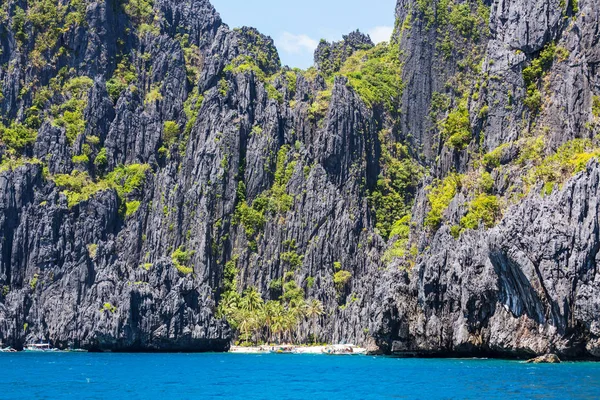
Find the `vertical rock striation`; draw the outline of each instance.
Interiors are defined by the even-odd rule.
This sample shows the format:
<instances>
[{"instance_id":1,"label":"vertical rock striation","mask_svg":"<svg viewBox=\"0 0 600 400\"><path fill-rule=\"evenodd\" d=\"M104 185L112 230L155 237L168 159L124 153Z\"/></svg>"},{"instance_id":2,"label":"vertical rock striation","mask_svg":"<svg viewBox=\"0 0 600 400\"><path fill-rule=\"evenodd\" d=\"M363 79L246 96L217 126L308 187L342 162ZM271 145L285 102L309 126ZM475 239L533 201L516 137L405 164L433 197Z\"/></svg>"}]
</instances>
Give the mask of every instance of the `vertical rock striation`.
<instances>
[{"instance_id":1,"label":"vertical rock striation","mask_svg":"<svg viewBox=\"0 0 600 400\"><path fill-rule=\"evenodd\" d=\"M282 66L272 39L251 28L230 29L207 0L75 1L59 5L43 0L26 5L8 0L0 9L0 340L17 348L36 340L50 341L54 346L119 351L225 351L236 336L219 309L233 284L238 292L255 287L264 300L277 300L282 294L279 285L293 282L306 299L318 299L325 308L322 317L300 319L294 333L298 341L374 343L387 353L525 356L551 351L566 358L600 358L598 251L598 204L600 167L589 149L600 124L594 104L600 91L598 17L593 1L398 1L396 30L389 44L375 46L369 37L357 31L332 44L322 41L315 53L315 68L303 72ZM574 140L585 140L584 150L563 157L572 169L530 177L557 151ZM500 199L492 221L477 209L476 199L493 197ZM447 197L438 219L431 218L435 200ZM435 190L460 175L450 194Z\"/></svg>"}]
</instances>

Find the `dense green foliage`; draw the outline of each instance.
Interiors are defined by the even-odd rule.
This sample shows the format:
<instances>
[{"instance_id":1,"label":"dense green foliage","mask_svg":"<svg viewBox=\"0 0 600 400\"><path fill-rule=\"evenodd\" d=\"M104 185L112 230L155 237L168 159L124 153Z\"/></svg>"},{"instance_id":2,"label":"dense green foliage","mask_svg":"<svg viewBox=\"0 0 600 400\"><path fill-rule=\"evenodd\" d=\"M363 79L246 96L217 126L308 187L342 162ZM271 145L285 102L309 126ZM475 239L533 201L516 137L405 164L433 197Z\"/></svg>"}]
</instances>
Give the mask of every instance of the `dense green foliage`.
<instances>
[{"instance_id":1,"label":"dense green foliage","mask_svg":"<svg viewBox=\"0 0 600 400\"><path fill-rule=\"evenodd\" d=\"M462 183L462 176L454 173L441 180L437 180L429 189L428 198L431 208L425 219L425 225L435 231L441 224L443 220L443 214L450 204L450 203L461 187Z\"/></svg>"},{"instance_id":2,"label":"dense green foliage","mask_svg":"<svg viewBox=\"0 0 600 400\"><path fill-rule=\"evenodd\" d=\"M592 113L594 117L599 118L600 118L600 96L593 96L592 103Z\"/></svg>"},{"instance_id":3,"label":"dense green foliage","mask_svg":"<svg viewBox=\"0 0 600 400\"><path fill-rule=\"evenodd\" d=\"M381 166L381 172L375 188L369 198L369 202L376 214L376 227L383 238L390 238L393 225L408 214L412 206L418 185L423 174L423 168L409 156L407 147L398 143L385 145L390 141L382 131L380 139L382 143Z\"/></svg>"},{"instance_id":4,"label":"dense green foliage","mask_svg":"<svg viewBox=\"0 0 600 400\"><path fill-rule=\"evenodd\" d=\"M240 55L233 60L229 65L225 67L224 72L230 72L234 74L243 74L249 72L253 72L257 78L261 81L266 81L268 77L266 73L261 69L252 57L245 55Z\"/></svg>"},{"instance_id":5,"label":"dense green foliage","mask_svg":"<svg viewBox=\"0 0 600 400\"><path fill-rule=\"evenodd\" d=\"M383 256L383 260L386 264L397 258L407 258L408 263L404 267L412 268L414 264L418 251L416 244L409 248L409 240L411 229L411 215L408 214L395 222L390 233L390 238L395 239L393 243L386 251Z\"/></svg>"},{"instance_id":6,"label":"dense green foliage","mask_svg":"<svg viewBox=\"0 0 600 400\"><path fill-rule=\"evenodd\" d=\"M147 105L155 104L163 99L163 97L161 89L161 85L157 84L153 84L150 89L146 93L144 101L144 104Z\"/></svg>"},{"instance_id":7,"label":"dense green foliage","mask_svg":"<svg viewBox=\"0 0 600 400\"><path fill-rule=\"evenodd\" d=\"M22 154L24 149L28 146L32 146L37 137L37 132L34 130L20 123L14 122L8 127L0 126L0 139L9 149L14 154Z\"/></svg>"},{"instance_id":8,"label":"dense green foliage","mask_svg":"<svg viewBox=\"0 0 600 400\"><path fill-rule=\"evenodd\" d=\"M52 178L58 187L59 186L67 197L69 207L72 207L83 201L87 200L98 192L109 189L110 187L109 183L104 180L98 182L94 182L87 172L75 170L70 174L60 174L56 175Z\"/></svg>"},{"instance_id":9,"label":"dense green foliage","mask_svg":"<svg viewBox=\"0 0 600 400\"><path fill-rule=\"evenodd\" d=\"M123 8L126 13L135 23L140 24L151 24L154 18L153 1L151 0L125 0L123 3Z\"/></svg>"},{"instance_id":10,"label":"dense green foliage","mask_svg":"<svg viewBox=\"0 0 600 400\"><path fill-rule=\"evenodd\" d=\"M98 245L99 244L93 243L88 245L87 246L88 254L91 259L95 259L97 255Z\"/></svg>"},{"instance_id":11,"label":"dense green foliage","mask_svg":"<svg viewBox=\"0 0 600 400\"><path fill-rule=\"evenodd\" d=\"M482 222L486 228L490 228L494 226L500 213L500 207L498 199L496 196L484 194L480 194L468 204L468 212L461 220L461 227L465 229L477 229Z\"/></svg>"},{"instance_id":12,"label":"dense green foliage","mask_svg":"<svg viewBox=\"0 0 600 400\"><path fill-rule=\"evenodd\" d=\"M484 4L483 0L477 0L460 3L454 0L441 0L437 1L425 0L417 0L415 10L425 21L428 29L437 26L438 33L441 33L450 26L463 37L476 41L481 37L482 34L488 34L487 27L490 17L490 8Z\"/></svg>"},{"instance_id":13,"label":"dense green foliage","mask_svg":"<svg viewBox=\"0 0 600 400\"><path fill-rule=\"evenodd\" d=\"M98 153L95 158L94 163L95 164L97 168L102 169L106 166L108 162L106 148L102 148Z\"/></svg>"},{"instance_id":14,"label":"dense green foliage","mask_svg":"<svg viewBox=\"0 0 600 400\"><path fill-rule=\"evenodd\" d=\"M171 144L175 142L179 136L180 134L180 129L178 125L175 121L165 121L163 129L163 139L165 143Z\"/></svg>"},{"instance_id":15,"label":"dense green foliage","mask_svg":"<svg viewBox=\"0 0 600 400\"><path fill-rule=\"evenodd\" d=\"M102 309L99 311L103 312L106 312L115 313L118 311L117 307L108 302L104 303Z\"/></svg>"},{"instance_id":16,"label":"dense green foliage","mask_svg":"<svg viewBox=\"0 0 600 400\"><path fill-rule=\"evenodd\" d=\"M487 228L494 226L501 214L501 208L499 199L493 195L494 181L490 173L481 168L466 174L451 174L443 180L437 180L429 189L428 198L431 208L425 220L425 225L434 231L438 229L444 220L444 213L456 195L461 192L472 199L467 204L467 213L461 218L460 225L453 226L451 230L453 235L458 236L464 229L476 229L482 221Z\"/></svg>"},{"instance_id":17,"label":"dense green foliage","mask_svg":"<svg viewBox=\"0 0 600 400\"><path fill-rule=\"evenodd\" d=\"M380 104L392 114L396 114L403 86L401 78L401 64L398 43L382 43L371 49L357 51L346 61L340 70L339 74L348 78L350 84L370 108Z\"/></svg>"},{"instance_id":18,"label":"dense green foliage","mask_svg":"<svg viewBox=\"0 0 600 400\"><path fill-rule=\"evenodd\" d=\"M543 75L551 66L554 60L556 53L556 46L553 42L544 47L537 58L533 59L530 65L524 68L522 73L526 88L526 97L524 100L524 104L533 112L539 112L543 102L541 93L539 89L539 82Z\"/></svg>"},{"instance_id":19,"label":"dense green foliage","mask_svg":"<svg viewBox=\"0 0 600 400\"><path fill-rule=\"evenodd\" d=\"M462 100L456 109L450 112L441 125L441 131L442 137L446 138L450 146L462 150L468 145L472 138L471 126L470 125L469 113L466 100Z\"/></svg>"},{"instance_id":20,"label":"dense green foliage","mask_svg":"<svg viewBox=\"0 0 600 400\"><path fill-rule=\"evenodd\" d=\"M311 320L313 328L317 320L324 312L322 303L316 299L306 300L304 290L296 284L293 273L289 272L285 274L283 278L272 281L270 285L271 293L276 292L280 294L275 300L269 300L265 302L259 292L254 288L248 288L240 294L238 290L237 276L238 272L237 265L238 257L234 258L226 263L224 271L224 292L219 305L218 314L225 317L232 328L237 331L243 344L277 341L281 344L282 340L297 341L294 337L294 332L302 321L306 319ZM316 337L313 333L313 342Z\"/></svg>"},{"instance_id":21,"label":"dense green foliage","mask_svg":"<svg viewBox=\"0 0 600 400\"><path fill-rule=\"evenodd\" d=\"M356 40L350 48L345 41L337 42L330 44L324 39L321 39L317 51L319 53L318 60L319 70L326 76L331 76L340 70L348 56L350 56L353 51L360 50L368 50L373 46L367 43L361 43Z\"/></svg>"},{"instance_id":22,"label":"dense green foliage","mask_svg":"<svg viewBox=\"0 0 600 400\"><path fill-rule=\"evenodd\" d=\"M471 7L469 3L462 3L452 7L448 17L448 21L462 36L476 40L478 39L479 35L477 28L478 18L477 20L477 15L471 12ZM482 21L487 23L487 20Z\"/></svg>"},{"instance_id":23,"label":"dense green foliage","mask_svg":"<svg viewBox=\"0 0 600 400\"><path fill-rule=\"evenodd\" d=\"M229 72L235 74L241 74L252 73L258 80L264 84L267 94L270 99L274 99L281 103L283 102L283 95L273 86L273 82L280 74L270 75L262 69L253 57L242 55L240 55L233 60L224 70L225 73Z\"/></svg>"},{"instance_id":24,"label":"dense green foliage","mask_svg":"<svg viewBox=\"0 0 600 400\"><path fill-rule=\"evenodd\" d=\"M245 27L243 28L236 28L233 30L237 33L240 40L240 48L243 48L252 58L258 67L268 75L277 72L281 67L277 51L273 45L270 38L263 36L257 29Z\"/></svg>"},{"instance_id":25,"label":"dense green foliage","mask_svg":"<svg viewBox=\"0 0 600 400\"><path fill-rule=\"evenodd\" d=\"M504 150L505 152L510 146L510 144L506 143L499 146L493 150L486 154L484 156L482 161L485 167L489 169L493 169L499 167Z\"/></svg>"},{"instance_id":26,"label":"dense green foliage","mask_svg":"<svg viewBox=\"0 0 600 400\"><path fill-rule=\"evenodd\" d=\"M61 188L67 197L69 207L72 207L83 201L85 201L100 191L111 189L115 189L120 198L124 199L134 191L141 188L144 182L146 174L150 167L147 165L134 164L125 166L119 166L106 177L95 182L87 172L75 170L70 174L57 174L50 178ZM131 213L138 209L132 204L127 208Z\"/></svg>"},{"instance_id":27,"label":"dense green foliage","mask_svg":"<svg viewBox=\"0 0 600 400\"><path fill-rule=\"evenodd\" d=\"M344 290L345 287L352 277L352 276L351 272L344 270L339 270L334 273L333 281L339 294L340 293Z\"/></svg>"},{"instance_id":28,"label":"dense green foliage","mask_svg":"<svg viewBox=\"0 0 600 400\"><path fill-rule=\"evenodd\" d=\"M200 50L196 45L190 42L189 34L178 34L176 37L179 41L183 52L186 66L186 72L188 80L192 85L196 85L200 77L202 61Z\"/></svg>"},{"instance_id":29,"label":"dense green foliage","mask_svg":"<svg viewBox=\"0 0 600 400\"><path fill-rule=\"evenodd\" d=\"M330 100L331 100L333 83L336 76L346 77L350 86L355 90L368 107L381 106L393 115L397 115L399 102L402 92L403 86L401 78L401 67L398 43L383 43L371 48L357 49L342 65L340 57L339 64L334 68L322 66L322 72L327 79L327 89L318 92L311 104L308 111L309 118L314 122L321 122L328 112ZM310 70L305 73L305 79L314 80L310 75L315 72ZM325 57L328 63L329 58Z\"/></svg>"},{"instance_id":30,"label":"dense green foliage","mask_svg":"<svg viewBox=\"0 0 600 400\"><path fill-rule=\"evenodd\" d=\"M555 187L559 187L568 179L585 168L590 159L600 156L600 148L595 139L575 139L567 142L551 153L545 154L546 144L543 136L523 138L515 142L504 143L484 156L481 164L488 170L522 170L521 182L514 182L501 197L492 196L493 180L486 172L480 176L480 182L476 185L469 187L465 187L467 193L475 193L475 198L467 204L468 212L461 220L459 230L477 228L481 222L486 227L490 227L500 218L502 209L520 199L536 186L541 185L541 193L547 195L552 193ZM510 154L518 151L518 156L513 155L511 160ZM504 164L500 165L501 158L505 158Z\"/></svg>"},{"instance_id":31,"label":"dense green foliage","mask_svg":"<svg viewBox=\"0 0 600 400\"><path fill-rule=\"evenodd\" d=\"M29 285L32 290L35 290L38 284L39 280L39 276L38 274L34 274L30 281Z\"/></svg>"},{"instance_id":32,"label":"dense green foliage","mask_svg":"<svg viewBox=\"0 0 600 400\"><path fill-rule=\"evenodd\" d=\"M223 298L219 309L221 314L226 317L231 327L238 332L242 345L253 343L274 342L280 343L285 342L298 342L296 332L301 322L305 320L310 321L314 331L317 320L324 312L322 303L314 298L307 301L302 298L285 300L270 300L265 302L255 288L249 288L241 295L233 291ZM313 333L313 342L317 339Z\"/></svg>"},{"instance_id":33,"label":"dense green foliage","mask_svg":"<svg viewBox=\"0 0 600 400\"><path fill-rule=\"evenodd\" d=\"M288 158L290 151L290 146L285 145L280 148L277 155L276 168L274 175L274 183L267 199L266 210L272 210L278 213L285 213L290 210L294 200L292 196L287 193L287 186L294 172L297 162L295 161L288 162Z\"/></svg>"},{"instance_id":34,"label":"dense green foliage","mask_svg":"<svg viewBox=\"0 0 600 400\"><path fill-rule=\"evenodd\" d=\"M285 252L280 253L280 261L283 266L285 270L291 271L295 270L302 265L303 260L303 256L299 255L296 251L295 241L284 241L283 246Z\"/></svg>"},{"instance_id":35,"label":"dense green foliage","mask_svg":"<svg viewBox=\"0 0 600 400\"><path fill-rule=\"evenodd\" d=\"M180 273L184 275L188 275L194 272L193 268L188 265L191 259L193 252L186 251L182 245L172 253L171 258L173 264Z\"/></svg>"},{"instance_id":36,"label":"dense green foliage","mask_svg":"<svg viewBox=\"0 0 600 400\"><path fill-rule=\"evenodd\" d=\"M106 179L112 187L114 187L119 195L123 198L142 187L146 177L146 173L150 170L150 166L146 164L131 164L126 166L121 165L116 168L109 174L108 174Z\"/></svg>"},{"instance_id":37,"label":"dense green foliage","mask_svg":"<svg viewBox=\"0 0 600 400\"><path fill-rule=\"evenodd\" d=\"M28 2L25 10L18 6L15 7L12 22L12 29L14 30L19 47L24 47L29 40L33 39L33 47L30 51L29 56L32 65L37 68L43 68L47 63L56 61L56 57L61 55L69 50L64 47L57 49L60 36L74 27L85 25L85 14L86 4L85 0L74 0L59 2L52 0L37 0Z\"/></svg>"},{"instance_id":38,"label":"dense green foliage","mask_svg":"<svg viewBox=\"0 0 600 400\"><path fill-rule=\"evenodd\" d=\"M539 182L544 182L544 193L549 194L551 193L555 185L559 185L574 174L583 170L591 158L600 156L600 148L588 139L574 139L564 144L553 154L544 158L540 163L530 170L524 179L525 183L530 187Z\"/></svg>"},{"instance_id":39,"label":"dense green foliage","mask_svg":"<svg viewBox=\"0 0 600 400\"><path fill-rule=\"evenodd\" d=\"M318 92L314 100L309 108L308 113L309 118L314 122L319 121L326 116L328 110L332 95L332 90L325 90Z\"/></svg>"},{"instance_id":40,"label":"dense green foliage","mask_svg":"<svg viewBox=\"0 0 600 400\"><path fill-rule=\"evenodd\" d=\"M245 193L245 187L242 181L238 186L238 203L234 217L234 223L241 223L245 230L248 239L251 240L251 247L255 246L254 242L258 233L263 227L268 216L279 214L284 214L289 211L293 204L294 198L287 193L287 185L293 174L296 166L296 160L289 162L288 161L291 146L285 145L280 148L277 155L273 186L268 190L262 193L253 201L251 206L246 202Z\"/></svg>"},{"instance_id":41,"label":"dense green foliage","mask_svg":"<svg viewBox=\"0 0 600 400\"><path fill-rule=\"evenodd\" d=\"M260 230L261 231L266 221L264 214L264 209L261 203L255 200L250 207L246 202L240 202L236 210L234 221L239 223L243 226L247 236L250 240L254 239Z\"/></svg>"},{"instance_id":42,"label":"dense green foliage","mask_svg":"<svg viewBox=\"0 0 600 400\"><path fill-rule=\"evenodd\" d=\"M184 103L184 111L187 118L187 122L184 130L184 134L186 137L190 134L192 129L195 124L197 119L198 113L204 100L204 97L198 93L198 89L196 86L188 96L188 97Z\"/></svg>"},{"instance_id":43,"label":"dense green foliage","mask_svg":"<svg viewBox=\"0 0 600 400\"><path fill-rule=\"evenodd\" d=\"M236 254L232 259L225 263L223 274L223 283L224 293L233 292L237 290L237 284L238 286L237 278L239 271L237 268L237 262L239 257Z\"/></svg>"},{"instance_id":44,"label":"dense green foliage","mask_svg":"<svg viewBox=\"0 0 600 400\"><path fill-rule=\"evenodd\" d=\"M89 156L86 154L80 154L82 155L77 155L72 157L72 162L75 164L87 164L89 161Z\"/></svg>"},{"instance_id":45,"label":"dense green foliage","mask_svg":"<svg viewBox=\"0 0 600 400\"><path fill-rule=\"evenodd\" d=\"M545 147L545 141L543 136L525 138L519 142L517 144L519 148L519 156L516 162L521 166L525 166L526 164L531 162L538 163L541 161Z\"/></svg>"},{"instance_id":46,"label":"dense green foliage","mask_svg":"<svg viewBox=\"0 0 600 400\"><path fill-rule=\"evenodd\" d=\"M111 78L106 83L106 87L110 97L116 103L123 91L137 80L137 74L132 64L125 58L119 62Z\"/></svg>"},{"instance_id":47,"label":"dense green foliage","mask_svg":"<svg viewBox=\"0 0 600 400\"><path fill-rule=\"evenodd\" d=\"M5 156L0 163L0 173L7 171L12 171L24 165L30 164L34 164L43 165L42 161L34 158L18 157Z\"/></svg>"},{"instance_id":48,"label":"dense green foliage","mask_svg":"<svg viewBox=\"0 0 600 400\"><path fill-rule=\"evenodd\" d=\"M86 123L84 117L84 113L88 100L88 93L93 85L93 81L88 77L83 76L73 78L65 82L62 88L62 93L66 100L62 105L55 107L51 110L54 117L54 124L65 128L67 138L69 143L73 143L76 138L85 131Z\"/></svg>"},{"instance_id":49,"label":"dense green foliage","mask_svg":"<svg viewBox=\"0 0 600 400\"><path fill-rule=\"evenodd\" d=\"M138 200L133 200L135 201L130 201L126 202L126 216L129 216L134 214L138 209L141 204L142 203Z\"/></svg>"}]
</instances>

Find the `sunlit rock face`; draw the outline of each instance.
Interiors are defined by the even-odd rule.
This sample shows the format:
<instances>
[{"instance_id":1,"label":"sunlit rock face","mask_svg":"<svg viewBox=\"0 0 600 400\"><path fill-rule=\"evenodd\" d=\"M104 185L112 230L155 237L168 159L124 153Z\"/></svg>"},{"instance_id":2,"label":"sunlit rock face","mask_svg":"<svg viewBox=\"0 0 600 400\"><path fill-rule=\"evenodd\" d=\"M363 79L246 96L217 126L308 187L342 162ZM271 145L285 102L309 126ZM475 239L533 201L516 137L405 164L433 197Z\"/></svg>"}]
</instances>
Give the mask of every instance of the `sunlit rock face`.
<instances>
[{"instance_id":1,"label":"sunlit rock face","mask_svg":"<svg viewBox=\"0 0 600 400\"><path fill-rule=\"evenodd\" d=\"M432 355L493 355L524 357L552 352L563 358L594 358L600 355L600 284L597 279L599 170L595 139L600 125L598 11L592 0L568 1L421 2L400 0L396 8L397 25L389 44L374 45L368 36L354 31L336 43L321 42L315 54L316 67L305 72L282 67L273 41L253 28L229 29L207 0L147 0L119 3L86 0L59 6L47 0L26 6L11 0L0 8L0 223L0 340L18 349L28 342L48 341L55 346L118 351L224 351L245 332L230 319L224 303L252 287L264 302L275 301L288 311L317 299L323 306L322 316L299 315L281 336L297 342L341 342L375 346L388 353ZM263 322L250 329L250 340L264 340L273 330Z\"/></svg>"}]
</instances>

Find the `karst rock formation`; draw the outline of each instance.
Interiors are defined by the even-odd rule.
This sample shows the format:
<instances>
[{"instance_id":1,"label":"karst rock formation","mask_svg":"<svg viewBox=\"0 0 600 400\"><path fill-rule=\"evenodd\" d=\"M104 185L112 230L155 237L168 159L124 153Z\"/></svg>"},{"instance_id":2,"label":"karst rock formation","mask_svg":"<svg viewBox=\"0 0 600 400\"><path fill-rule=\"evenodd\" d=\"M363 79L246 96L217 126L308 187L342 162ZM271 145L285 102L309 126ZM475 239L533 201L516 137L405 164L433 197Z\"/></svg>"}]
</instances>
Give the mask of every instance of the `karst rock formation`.
<instances>
[{"instance_id":1,"label":"karst rock formation","mask_svg":"<svg viewBox=\"0 0 600 400\"><path fill-rule=\"evenodd\" d=\"M600 147L600 9L596 0L397 0L395 30L388 43L376 44L356 30L334 44L322 40L315 53L315 67L304 71L282 66L272 39L249 27L230 29L207 0L5 0L0 9L0 341L17 348L42 340L61 348L122 351L227 351L236 334L218 308L228 292L255 288L264 300L277 300L289 287L323 303L324 315L299 321L296 340L365 344L390 354L526 357L553 352L566 359L600 358L600 165L596 160Z\"/></svg>"}]
</instances>

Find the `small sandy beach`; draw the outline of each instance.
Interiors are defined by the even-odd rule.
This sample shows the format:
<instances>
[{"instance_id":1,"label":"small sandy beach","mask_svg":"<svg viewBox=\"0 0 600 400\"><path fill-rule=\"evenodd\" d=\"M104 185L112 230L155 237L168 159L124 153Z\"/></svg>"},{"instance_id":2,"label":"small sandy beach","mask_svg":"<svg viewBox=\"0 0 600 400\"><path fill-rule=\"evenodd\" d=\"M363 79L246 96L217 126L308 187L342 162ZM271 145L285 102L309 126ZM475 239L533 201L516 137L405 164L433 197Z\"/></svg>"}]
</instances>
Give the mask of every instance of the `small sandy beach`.
<instances>
[{"instance_id":1,"label":"small sandy beach","mask_svg":"<svg viewBox=\"0 0 600 400\"><path fill-rule=\"evenodd\" d=\"M284 345L263 345L261 346L232 346L229 351L231 353L256 354L274 352L282 348L291 349L291 352L295 354L323 354L326 348L334 348L338 347L343 348L352 348L352 354L367 354L367 349L351 345L334 345L306 346Z\"/></svg>"}]
</instances>

